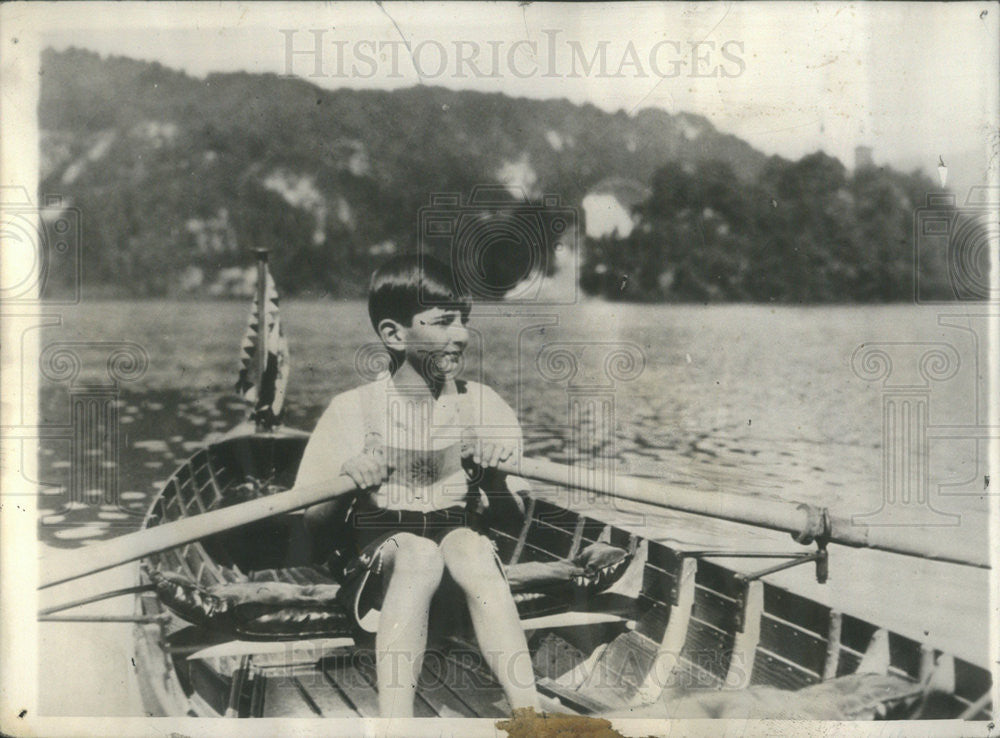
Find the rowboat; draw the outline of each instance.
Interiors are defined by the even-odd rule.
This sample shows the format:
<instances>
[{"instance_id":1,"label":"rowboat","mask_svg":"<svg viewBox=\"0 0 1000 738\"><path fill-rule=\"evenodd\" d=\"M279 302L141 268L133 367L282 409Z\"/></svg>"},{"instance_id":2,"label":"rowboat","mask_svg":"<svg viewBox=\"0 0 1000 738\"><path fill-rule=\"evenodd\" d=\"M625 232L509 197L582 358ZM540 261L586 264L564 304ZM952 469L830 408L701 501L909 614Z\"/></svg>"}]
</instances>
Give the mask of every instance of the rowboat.
<instances>
[{"instance_id":1,"label":"rowboat","mask_svg":"<svg viewBox=\"0 0 1000 738\"><path fill-rule=\"evenodd\" d=\"M768 582L766 576L746 576L717 562L703 552L689 552L658 543L541 499L534 499L523 519L498 515L489 532L508 571L533 658L539 689L555 711L593 715L635 712L665 717L763 716L851 719L896 718L989 718L990 675L987 670L845 613L840 613ZM136 597L136 656L146 707L152 714L269 717L306 716L377 717L372 636L355 628L336 596L338 584L299 547L302 515L290 513L152 555L143 561L141 584L147 588ZM201 514L256 494L276 494L291 485L308 436L288 431L233 437L200 450L178 468L146 515L146 527ZM444 606L430 617L441 626L429 649L415 707L419 716L503 717L510 714L503 693L478 654L468 623ZM581 585L557 576L571 561L586 569L581 553L600 545L603 555L623 564L600 572L606 579ZM271 587L262 598L244 597L258 583ZM720 699L744 691L736 705Z\"/></svg>"},{"instance_id":2,"label":"rowboat","mask_svg":"<svg viewBox=\"0 0 1000 738\"><path fill-rule=\"evenodd\" d=\"M506 572L526 636L545 711L600 716L844 719L992 719L992 680L988 668L849 612L838 610L774 583L774 574L794 566L813 566L819 582L826 581L830 542L875 548L962 563L962 554L888 536L882 540L847 529L828 511L803 505L740 501L724 495L698 494L622 477L613 492L616 496L792 533L801 547L778 552L702 550L662 541L573 510L541 495L527 500L523 514L495 500L484 522ZM302 508L332 494L293 488L308 434L276 424L283 392L263 384L283 375L276 321L262 316L272 288L261 256L259 292L249 328L258 327L255 347L244 357L257 368L256 423L208 443L177 467L150 505L139 531L76 554L67 573L49 578L43 588L130 560L141 560L136 586L102 596L134 595L135 664L145 708L150 715L234 717L378 717L373 632L354 615L359 602L346 597L329 566L306 549ZM453 605L460 594L445 581L431 609L431 633L415 706L417 716L502 718L512 713L502 690L477 649L467 613ZM558 487L604 491L574 469L539 460L521 459L507 470ZM46 610L47 617L98 597ZM737 559L760 564L735 567Z\"/></svg>"}]
</instances>

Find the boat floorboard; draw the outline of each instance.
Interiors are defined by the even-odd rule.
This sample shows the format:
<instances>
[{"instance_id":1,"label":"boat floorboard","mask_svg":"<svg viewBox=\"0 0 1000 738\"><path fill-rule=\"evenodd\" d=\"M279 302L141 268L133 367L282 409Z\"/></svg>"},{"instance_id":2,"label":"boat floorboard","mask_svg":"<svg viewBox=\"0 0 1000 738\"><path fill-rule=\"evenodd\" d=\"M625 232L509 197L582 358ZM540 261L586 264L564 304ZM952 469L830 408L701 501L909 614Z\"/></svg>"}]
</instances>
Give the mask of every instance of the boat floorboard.
<instances>
[{"instance_id":1,"label":"boat floorboard","mask_svg":"<svg viewBox=\"0 0 1000 738\"><path fill-rule=\"evenodd\" d=\"M296 681L295 686L308 696L323 717L364 717L345 692L327 678L324 671L317 669L305 675L293 677Z\"/></svg>"},{"instance_id":2,"label":"boat floorboard","mask_svg":"<svg viewBox=\"0 0 1000 738\"><path fill-rule=\"evenodd\" d=\"M351 663L349 659L331 659L323 662L318 670L322 674L324 681L344 699L355 713L362 717L379 717L379 711L377 694L374 688Z\"/></svg>"},{"instance_id":3,"label":"boat floorboard","mask_svg":"<svg viewBox=\"0 0 1000 738\"><path fill-rule=\"evenodd\" d=\"M345 674L349 679L353 678L354 683L360 688L367 687L371 694L371 699L376 707L376 715L378 715L378 696L376 686L377 681L376 674L374 652L370 649L359 649L355 654L349 665L355 674ZM431 705L418 691L417 699L414 699L414 717L437 717L438 714Z\"/></svg>"},{"instance_id":4,"label":"boat floorboard","mask_svg":"<svg viewBox=\"0 0 1000 738\"><path fill-rule=\"evenodd\" d=\"M508 715L510 710L505 694L493 675L484 666L478 650L472 651L466 646L441 651L442 658L430 662L432 669L438 672L438 679L463 702L471 717L491 718ZM428 666L425 662L425 673Z\"/></svg>"},{"instance_id":5,"label":"boat floorboard","mask_svg":"<svg viewBox=\"0 0 1000 738\"><path fill-rule=\"evenodd\" d=\"M430 654L430 658L426 658L418 685L418 693L435 711L440 716L463 717L479 717L479 712L469 704L477 701L473 694L474 690L462 687L462 674L455 665L436 654Z\"/></svg>"},{"instance_id":6,"label":"boat floorboard","mask_svg":"<svg viewBox=\"0 0 1000 738\"><path fill-rule=\"evenodd\" d=\"M258 675L255 679L264 679L263 714L267 717L287 717L318 716L323 714L313 694L314 690L306 687L298 676L291 675L275 676ZM306 684L313 681L310 675L305 675Z\"/></svg>"},{"instance_id":7,"label":"boat floorboard","mask_svg":"<svg viewBox=\"0 0 1000 738\"><path fill-rule=\"evenodd\" d=\"M374 655L371 649L359 649L350 655L339 655L323 659L311 667L291 670L265 667L256 671L248 687L261 696L254 709L259 717L300 717L310 715L328 717L379 717ZM455 642L440 645L428 650L418 684L414 713L416 717L452 717L485 718L501 717L509 713L509 706L503 690L480 658L470 658L473 651L468 645Z\"/></svg>"}]
</instances>

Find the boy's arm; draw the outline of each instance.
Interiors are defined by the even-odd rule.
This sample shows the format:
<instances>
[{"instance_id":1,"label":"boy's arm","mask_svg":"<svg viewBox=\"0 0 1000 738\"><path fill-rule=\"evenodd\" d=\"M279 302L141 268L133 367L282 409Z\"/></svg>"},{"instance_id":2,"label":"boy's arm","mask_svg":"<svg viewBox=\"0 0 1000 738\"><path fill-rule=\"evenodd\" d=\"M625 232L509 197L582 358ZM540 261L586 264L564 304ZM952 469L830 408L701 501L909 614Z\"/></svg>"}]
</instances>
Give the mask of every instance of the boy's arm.
<instances>
[{"instance_id":1,"label":"boy's arm","mask_svg":"<svg viewBox=\"0 0 1000 738\"><path fill-rule=\"evenodd\" d=\"M295 487L318 484L331 481L343 473L344 463L362 452L364 447L362 411L355 392L346 392L335 397L322 415L309 439L296 476Z\"/></svg>"},{"instance_id":2,"label":"boy's arm","mask_svg":"<svg viewBox=\"0 0 1000 738\"><path fill-rule=\"evenodd\" d=\"M483 421L480 427L476 428L477 442L474 446L473 462L485 470L493 469L494 477L502 480L507 490L512 493L529 492L531 487L527 480L519 476L499 474L495 469L497 463L518 457L523 449L523 434L515 412L495 391L482 384L482 397Z\"/></svg>"}]
</instances>

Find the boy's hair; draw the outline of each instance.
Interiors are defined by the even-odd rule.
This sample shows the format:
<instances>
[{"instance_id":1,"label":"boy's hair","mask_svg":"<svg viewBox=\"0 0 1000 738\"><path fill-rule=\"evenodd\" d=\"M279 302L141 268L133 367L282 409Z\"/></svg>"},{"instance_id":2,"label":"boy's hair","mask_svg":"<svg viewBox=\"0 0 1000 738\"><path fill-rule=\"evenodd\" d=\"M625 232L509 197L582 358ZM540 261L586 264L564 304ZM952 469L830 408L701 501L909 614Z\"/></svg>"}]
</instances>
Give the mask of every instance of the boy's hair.
<instances>
[{"instance_id":1,"label":"boy's hair","mask_svg":"<svg viewBox=\"0 0 1000 738\"><path fill-rule=\"evenodd\" d=\"M373 328L377 331L380 321L389 318L409 327L416 314L435 307L460 310L464 319L468 317L471 307L469 299L457 288L453 271L448 265L426 254L405 254L394 257L379 267L372 275L369 286L368 309Z\"/></svg>"}]
</instances>

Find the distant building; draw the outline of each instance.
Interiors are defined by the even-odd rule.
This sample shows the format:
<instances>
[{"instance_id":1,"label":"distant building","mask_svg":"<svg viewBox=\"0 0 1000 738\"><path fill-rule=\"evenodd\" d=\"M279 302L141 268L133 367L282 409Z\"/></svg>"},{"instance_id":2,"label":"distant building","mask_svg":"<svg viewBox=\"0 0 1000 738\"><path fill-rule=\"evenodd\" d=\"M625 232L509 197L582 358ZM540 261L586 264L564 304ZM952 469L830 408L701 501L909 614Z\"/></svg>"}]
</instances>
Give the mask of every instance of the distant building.
<instances>
[{"instance_id":1,"label":"distant building","mask_svg":"<svg viewBox=\"0 0 1000 738\"><path fill-rule=\"evenodd\" d=\"M598 238L616 233L621 238L629 236L636 223L636 219L633 215L633 208L647 199L650 191L641 184L621 177L609 177L598 184L584 197L581 204L584 214L586 235L592 238Z\"/></svg>"},{"instance_id":2,"label":"distant building","mask_svg":"<svg viewBox=\"0 0 1000 738\"><path fill-rule=\"evenodd\" d=\"M620 237L628 236L634 228L634 222L630 212L612 193L590 193L583 198L582 205L585 214L586 228L586 234L593 238L598 238L615 233Z\"/></svg>"},{"instance_id":3,"label":"distant building","mask_svg":"<svg viewBox=\"0 0 1000 738\"><path fill-rule=\"evenodd\" d=\"M857 146L854 153L855 163L855 171L867 168L871 168L875 166L873 156L873 148L869 146Z\"/></svg>"}]
</instances>

